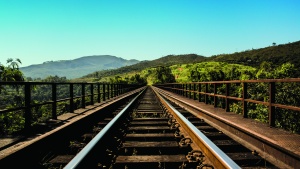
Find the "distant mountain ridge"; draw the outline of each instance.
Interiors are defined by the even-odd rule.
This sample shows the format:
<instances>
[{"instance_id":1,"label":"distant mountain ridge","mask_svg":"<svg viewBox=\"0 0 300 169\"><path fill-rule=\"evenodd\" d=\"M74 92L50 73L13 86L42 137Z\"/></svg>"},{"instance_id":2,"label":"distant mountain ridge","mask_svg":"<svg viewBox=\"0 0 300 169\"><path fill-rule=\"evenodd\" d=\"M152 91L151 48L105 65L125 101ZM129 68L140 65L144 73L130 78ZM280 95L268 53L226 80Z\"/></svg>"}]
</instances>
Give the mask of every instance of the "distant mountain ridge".
<instances>
[{"instance_id":1,"label":"distant mountain ridge","mask_svg":"<svg viewBox=\"0 0 300 169\"><path fill-rule=\"evenodd\" d=\"M108 55L94 55L92 56L86 56L82 57L72 60L48 61L41 64L32 65L25 67L21 67L20 70L24 73L25 77L38 78L45 78L51 75L52 76L67 77L68 79L77 78L96 71L103 70L114 69L135 64L141 62L133 59L131 60L127 60L119 57Z\"/></svg>"},{"instance_id":2,"label":"distant mountain ridge","mask_svg":"<svg viewBox=\"0 0 300 169\"><path fill-rule=\"evenodd\" d=\"M146 68L161 66L169 66L177 64L185 64L201 62L210 62L210 61L231 63L238 64L246 65L248 66L259 67L261 63L265 61L270 62L275 66L288 62L292 63L298 70L300 66L300 41L290 43L275 45L258 49L247 50L242 52L237 52L230 54L223 54L206 57L199 55L194 54L172 55L165 56L155 60L149 61L142 61L136 64L111 70L103 70L88 74L81 78L88 78L95 77L99 78L132 72L138 72Z\"/></svg>"},{"instance_id":3,"label":"distant mountain ridge","mask_svg":"<svg viewBox=\"0 0 300 169\"><path fill-rule=\"evenodd\" d=\"M209 61L214 61L232 63L241 64L250 66L257 67L264 61L269 62L277 66L287 62L289 62L295 65L295 67L299 67L300 65L300 41L290 43L275 45L258 49L247 50L242 52L237 52L230 54L222 54L209 57Z\"/></svg>"},{"instance_id":4,"label":"distant mountain ridge","mask_svg":"<svg viewBox=\"0 0 300 169\"><path fill-rule=\"evenodd\" d=\"M137 72L142 70L146 68L161 66L170 66L176 64L184 64L198 62L204 61L208 58L203 56L195 54L185 54L183 55L170 55L159 58L154 60L148 61L149 60L142 61L133 65L131 65L110 70L100 70L86 75L81 78L99 77L97 78L99 78L113 75L127 73L137 71Z\"/></svg>"},{"instance_id":5,"label":"distant mountain ridge","mask_svg":"<svg viewBox=\"0 0 300 169\"><path fill-rule=\"evenodd\" d=\"M170 55L153 60L148 61L148 60L141 61L133 60L127 60L113 56L105 55L87 56L72 60L54 61L55 62L50 61L40 65L33 65L20 68L26 77L30 77L35 78L39 77L43 78L50 75L57 75L61 77L65 76L70 79L77 78L90 78L92 77L99 78L132 72L138 72L146 68L161 66L169 66L177 64L184 64L202 62L207 62L211 61L233 63L257 67L264 61L270 62L274 65L280 65L287 62L294 64L297 69L300 67L300 41L290 43L275 45L258 49L247 50L242 52L237 52L230 54L222 54L206 57L200 55L194 54ZM95 57L103 57L100 59Z\"/></svg>"}]
</instances>

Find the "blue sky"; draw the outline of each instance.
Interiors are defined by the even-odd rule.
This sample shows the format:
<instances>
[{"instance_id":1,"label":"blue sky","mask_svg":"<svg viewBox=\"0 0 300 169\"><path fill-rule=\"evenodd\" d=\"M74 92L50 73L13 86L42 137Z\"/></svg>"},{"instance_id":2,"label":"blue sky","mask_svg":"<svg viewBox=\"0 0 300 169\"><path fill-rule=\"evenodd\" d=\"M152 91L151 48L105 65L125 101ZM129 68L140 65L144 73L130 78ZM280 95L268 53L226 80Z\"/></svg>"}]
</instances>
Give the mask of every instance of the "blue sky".
<instances>
[{"instance_id":1,"label":"blue sky","mask_svg":"<svg viewBox=\"0 0 300 169\"><path fill-rule=\"evenodd\" d=\"M0 62L5 65L7 58L19 58L23 62L22 67L47 61L68 60L90 55L112 55L126 59L151 60L171 54L186 54L193 53L205 56L227 53L231 53L270 46L274 42L278 44L283 44L300 40L300 0L294 0L0 0Z\"/></svg>"}]
</instances>

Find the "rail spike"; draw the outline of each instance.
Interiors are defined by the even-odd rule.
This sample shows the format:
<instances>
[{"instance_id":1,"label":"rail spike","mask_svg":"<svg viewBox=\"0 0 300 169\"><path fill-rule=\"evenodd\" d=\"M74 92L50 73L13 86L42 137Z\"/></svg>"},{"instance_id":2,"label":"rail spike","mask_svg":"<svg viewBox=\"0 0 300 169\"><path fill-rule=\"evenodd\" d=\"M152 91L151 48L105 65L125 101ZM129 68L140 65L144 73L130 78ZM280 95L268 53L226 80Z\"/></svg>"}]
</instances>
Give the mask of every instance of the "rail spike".
<instances>
[{"instance_id":1,"label":"rail spike","mask_svg":"<svg viewBox=\"0 0 300 169\"><path fill-rule=\"evenodd\" d=\"M187 147L192 143L192 139L188 137L184 137L186 138L183 138L180 140L179 145L181 148L186 147Z\"/></svg>"},{"instance_id":2,"label":"rail spike","mask_svg":"<svg viewBox=\"0 0 300 169\"><path fill-rule=\"evenodd\" d=\"M170 127L171 130L176 129L178 129L180 126L181 125L177 122L173 123L172 123Z\"/></svg>"},{"instance_id":3,"label":"rail spike","mask_svg":"<svg viewBox=\"0 0 300 169\"><path fill-rule=\"evenodd\" d=\"M180 131L176 130L174 134L175 138L183 138L184 137L182 133Z\"/></svg>"},{"instance_id":4,"label":"rail spike","mask_svg":"<svg viewBox=\"0 0 300 169\"><path fill-rule=\"evenodd\" d=\"M189 155L186 155L186 159L187 158L189 162L200 162L202 163L204 159L204 155L203 155L202 151L198 150L192 150L192 151L187 154Z\"/></svg>"},{"instance_id":5,"label":"rail spike","mask_svg":"<svg viewBox=\"0 0 300 169\"><path fill-rule=\"evenodd\" d=\"M172 118L174 119L169 119L168 121L168 125L171 125L176 122L176 119Z\"/></svg>"}]
</instances>

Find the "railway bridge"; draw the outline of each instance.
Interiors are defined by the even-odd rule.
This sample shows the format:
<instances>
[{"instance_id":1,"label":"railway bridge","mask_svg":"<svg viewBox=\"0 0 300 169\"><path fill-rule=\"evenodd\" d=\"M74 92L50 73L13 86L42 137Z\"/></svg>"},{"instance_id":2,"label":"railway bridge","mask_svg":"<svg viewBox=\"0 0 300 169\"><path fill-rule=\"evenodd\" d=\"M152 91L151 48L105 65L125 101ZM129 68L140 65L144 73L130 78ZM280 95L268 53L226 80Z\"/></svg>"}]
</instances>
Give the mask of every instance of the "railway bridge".
<instances>
[{"instance_id":1,"label":"railway bridge","mask_svg":"<svg viewBox=\"0 0 300 169\"><path fill-rule=\"evenodd\" d=\"M300 167L300 137L299 132L300 120L300 79L266 79L265 80L223 81L159 84L151 86L120 84L81 83L8 82L0 82L1 99L0 104L0 168L39 168L43 169L68 168L156 168L160 169L177 168L187 169L196 168L294 168Z\"/></svg>"}]
</instances>

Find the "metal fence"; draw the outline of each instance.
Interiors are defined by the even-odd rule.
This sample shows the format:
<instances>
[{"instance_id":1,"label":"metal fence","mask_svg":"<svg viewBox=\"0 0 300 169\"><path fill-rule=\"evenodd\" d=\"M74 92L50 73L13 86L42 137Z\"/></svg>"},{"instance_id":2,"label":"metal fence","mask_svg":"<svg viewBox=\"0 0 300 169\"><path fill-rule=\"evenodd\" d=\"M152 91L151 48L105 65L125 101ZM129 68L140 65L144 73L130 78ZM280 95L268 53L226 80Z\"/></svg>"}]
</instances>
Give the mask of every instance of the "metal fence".
<instances>
[{"instance_id":1,"label":"metal fence","mask_svg":"<svg viewBox=\"0 0 300 169\"><path fill-rule=\"evenodd\" d=\"M33 109L43 106L48 106L50 113L51 119L56 119L61 110L58 111L57 107L59 103L64 103L63 110L69 112L74 112L75 109L80 108L84 108L88 105L92 105L97 102L99 103L129 91L136 89L142 85L122 84L92 83L62 83L40 82L0 82L0 115L4 116L10 112L23 113L24 125L22 128L26 131L30 130L31 127L34 120L33 117ZM0 122L1 124L6 122Z\"/></svg>"},{"instance_id":2,"label":"metal fence","mask_svg":"<svg viewBox=\"0 0 300 169\"><path fill-rule=\"evenodd\" d=\"M155 86L178 94L195 100L199 99L198 100L207 104L211 103L215 107L219 107L224 108L228 113L230 110L230 105L234 102L240 102L242 106L241 112L244 118L248 118L249 108L249 103L259 105L263 105L268 107L268 122L271 127L275 126L275 115L276 109L283 109L295 111L300 112L300 78L292 78L290 79L275 79L253 80L246 80L242 81L238 80L228 81L216 81L204 82L182 83L177 83L159 84Z\"/></svg>"}]
</instances>

